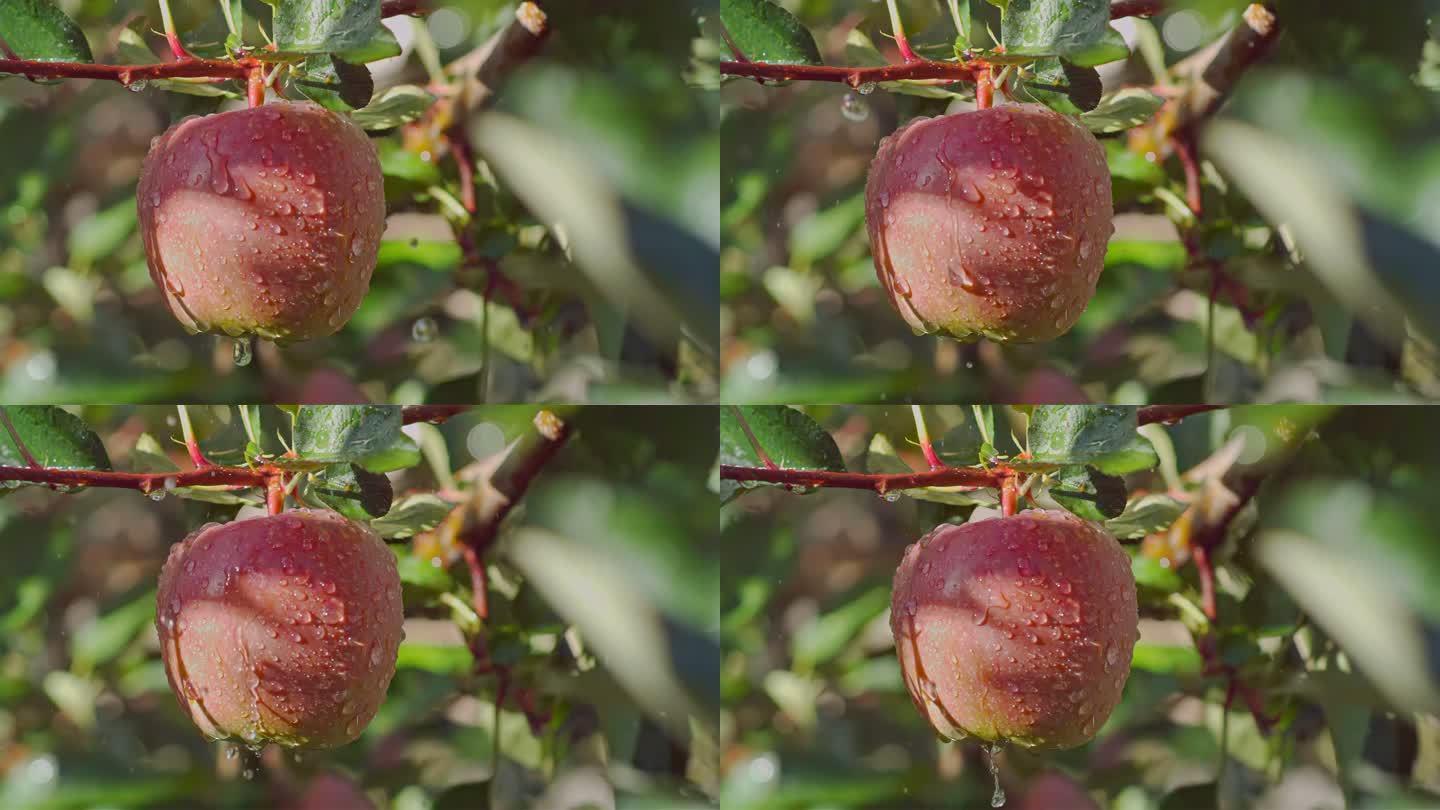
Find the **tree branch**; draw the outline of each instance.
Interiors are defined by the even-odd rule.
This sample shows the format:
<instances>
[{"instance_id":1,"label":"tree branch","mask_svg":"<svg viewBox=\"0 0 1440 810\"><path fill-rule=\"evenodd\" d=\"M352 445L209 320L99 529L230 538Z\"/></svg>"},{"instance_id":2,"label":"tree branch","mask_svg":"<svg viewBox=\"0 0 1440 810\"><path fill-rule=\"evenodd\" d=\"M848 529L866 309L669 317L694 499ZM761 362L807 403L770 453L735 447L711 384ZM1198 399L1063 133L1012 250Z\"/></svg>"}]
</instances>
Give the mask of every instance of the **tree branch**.
<instances>
[{"instance_id":1,"label":"tree branch","mask_svg":"<svg viewBox=\"0 0 1440 810\"><path fill-rule=\"evenodd\" d=\"M815 470L773 469L720 465L721 478L725 480L771 483L814 488L824 487L869 490L882 494L917 488L963 486L977 488L999 488L1010 475L1008 468L948 468L908 474L872 474Z\"/></svg>"},{"instance_id":2,"label":"tree branch","mask_svg":"<svg viewBox=\"0 0 1440 810\"><path fill-rule=\"evenodd\" d=\"M18 59L0 59L0 73L20 75L33 79L94 79L115 81L127 86L135 82L174 78L246 79L252 70L263 66L260 61L248 56L231 61L194 58L181 61L135 65L117 65L86 63L37 61Z\"/></svg>"},{"instance_id":3,"label":"tree branch","mask_svg":"<svg viewBox=\"0 0 1440 810\"><path fill-rule=\"evenodd\" d=\"M213 466L189 471L177 471L166 473L137 473L94 470L0 466L0 481L16 481L78 487L133 489L145 493L149 493L177 487L206 486L261 487L280 474L280 470L266 466L253 468Z\"/></svg>"},{"instance_id":4,"label":"tree branch","mask_svg":"<svg viewBox=\"0 0 1440 810\"><path fill-rule=\"evenodd\" d=\"M426 423L439 424L460 413L468 410L471 406L459 405L420 405L402 407L402 424Z\"/></svg>"},{"instance_id":5,"label":"tree branch","mask_svg":"<svg viewBox=\"0 0 1440 810\"><path fill-rule=\"evenodd\" d=\"M746 61L722 61L720 66L722 74L777 81L796 80L843 83L853 88L884 82L907 80L941 80L947 82L975 82L979 71L988 71L989 64L981 60L958 61L960 62L921 60L902 64L868 67L854 67L765 63Z\"/></svg>"},{"instance_id":6,"label":"tree branch","mask_svg":"<svg viewBox=\"0 0 1440 810\"><path fill-rule=\"evenodd\" d=\"M1137 409L1137 420L1139 425L1158 423L1172 425L1191 415L1222 409L1228 406L1216 405L1155 405L1153 406L1142 406Z\"/></svg>"},{"instance_id":7,"label":"tree branch","mask_svg":"<svg viewBox=\"0 0 1440 810\"><path fill-rule=\"evenodd\" d=\"M1115 0L1110 7L1111 20L1129 17L1148 17L1160 13L1165 10L1165 0Z\"/></svg>"},{"instance_id":8,"label":"tree branch","mask_svg":"<svg viewBox=\"0 0 1440 810\"><path fill-rule=\"evenodd\" d=\"M430 13L427 0L383 0L381 7L381 18L386 18L395 16L410 15L418 16Z\"/></svg>"}]
</instances>

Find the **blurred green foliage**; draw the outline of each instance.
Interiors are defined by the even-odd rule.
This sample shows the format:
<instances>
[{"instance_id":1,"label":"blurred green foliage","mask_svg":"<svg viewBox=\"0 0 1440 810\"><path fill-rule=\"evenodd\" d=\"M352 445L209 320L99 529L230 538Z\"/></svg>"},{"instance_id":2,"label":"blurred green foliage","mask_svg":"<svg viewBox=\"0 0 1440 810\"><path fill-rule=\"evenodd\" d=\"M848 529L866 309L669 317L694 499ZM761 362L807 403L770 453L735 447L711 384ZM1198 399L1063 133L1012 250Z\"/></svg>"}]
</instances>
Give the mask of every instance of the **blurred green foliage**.
<instances>
[{"instance_id":1,"label":"blurred green foliage","mask_svg":"<svg viewBox=\"0 0 1440 810\"><path fill-rule=\"evenodd\" d=\"M711 51L698 34L704 3L545 2L552 34L543 51L514 75L491 113L471 116L472 130L492 115L513 123L509 150L479 144L479 211L464 224L457 165L441 136L451 113L426 92L427 68L464 58L515 17L516 0L434 2L429 17L388 20L404 47L403 56L370 63L376 102L356 116L370 130L382 158L390 223L369 294L350 324L331 338L285 348L262 344L247 367L232 363L230 340L187 335L167 312L147 273L134 207L135 180L149 141L178 119L244 102L193 92L227 90L226 86L156 82L132 94L113 81L45 83L0 76L0 400L11 402L228 401L407 402L549 401L690 402L714 397L719 135ZM158 3L65 0L58 5L77 20L101 63L156 62L164 49ZM227 26L215 2L171 0L181 38L198 54L224 56ZM468 227L481 255L518 287L516 296L498 294L485 304L486 270L463 265L451 226ZM361 59L379 54L348 16L323 38L303 25L291 34ZM270 28L271 7L260 0L233 1L249 44L263 43L257 21ZM341 104L337 90L297 82L292 87L327 104ZM546 171L516 176L508 167L530 162ZM546 206L545 193L564 195L566 210ZM336 75L323 54L317 80Z\"/></svg>"},{"instance_id":2,"label":"blurred green foliage","mask_svg":"<svg viewBox=\"0 0 1440 810\"><path fill-rule=\"evenodd\" d=\"M272 747L253 759L204 740L169 691L154 632L156 579L170 546L204 523L255 513L257 498L210 502L184 487L149 496L117 489L68 494L35 485L0 491L0 805L18 810L121 808L232 808L436 810L714 806L719 577L715 556L716 496L711 484L716 428L714 408L572 407L559 412L576 431L507 521L489 561L490 617L480 625L473 612L470 575L443 523L457 503L479 495L506 447L532 433L533 406L490 406L466 411L442 425L382 425L374 413L345 408L302 410L297 420L325 459L395 460L395 447L420 448L387 476L396 497L386 516L372 522L397 555L404 588L407 633L388 698L359 741L334 751L291 754ZM118 470L190 469L174 408L89 405L70 412L98 432ZM280 440L264 438L258 451L234 407L190 407L201 448L215 463L238 464ZM509 698L496 719L497 677L478 668L466 639L478 627L491 663L509 672ZM271 406L249 406L246 418L265 436L290 436L291 416ZM292 467L316 466L303 452ZM13 422L31 412L8 406Z\"/></svg>"},{"instance_id":3,"label":"blurred green foliage","mask_svg":"<svg viewBox=\"0 0 1440 810\"><path fill-rule=\"evenodd\" d=\"M722 399L729 402L954 401L1011 402L1097 402L1412 401L1440 396L1435 346L1440 327L1433 268L1440 264L1440 131L1440 70L1440 17L1433 3L1417 0L1369 5L1334 0L1274 2L1283 32L1269 59L1246 72L1231 103L1201 133L1204 216L1196 223L1186 207L1183 169L1161 129L1170 111L1125 133L1105 138L1119 217L1096 295L1075 330L1058 340L1035 346L964 345L909 333L876 280L864 226L863 190L867 167L881 139L912 118L969 109L967 100L892 93L855 94L842 85L805 82L763 87L741 78L722 86ZM1129 60L1100 68L1107 89L1184 83L1180 67L1236 25L1245 0L1182 0L1150 21L1118 21L1133 49ZM891 26L885 4L837 0L779 0L813 31L827 64L869 64L858 38L883 44ZM943 2L898 0L906 30L919 53L945 59L957 33ZM976 39L987 45L986 26L999 35L998 3L971 2ZM1206 265L1212 260L1225 271L1217 288ZM1185 233L1195 239L1196 257L1186 257Z\"/></svg>"},{"instance_id":4,"label":"blurred green foliage","mask_svg":"<svg viewBox=\"0 0 1440 810\"><path fill-rule=\"evenodd\" d=\"M1126 513L1106 522L1131 555L1140 595L1141 634L1122 702L1092 743L1061 753L1008 749L998 758L1009 807L1123 810L1234 807L1432 807L1440 804L1439 623L1434 616L1440 561L1424 493L1440 483L1440 445L1427 438L1435 411L1424 407L1251 406L1189 417L1175 426L1147 425L1130 438L1154 449L1149 461L1125 473ZM993 789L985 758L977 744L940 742L912 703L896 660L888 618L890 581L906 547L938 524L995 515L994 500L981 505L947 502L935 490L911 490L896 502L862 490L821 489L804 494L761 484L722 507L722 804L729 809L983 807ZM855 472L925 470L910 407L808 406L794 412L796 421L815 420ZM1255 493L1235 514L1216 549L1217 621L1206 620L1189 542L1208 515L1245 491ZM1263 735L1241 696L1228 697L1225 674L1208 669L1195 640L1212 632L1217 658L1255 692L1274 730ZM996 408L992 415L999 453L1012 455L1041 439L1025 409ZM1038 427L1056 447L1060 435L1097 437L1097 425L1121 425L1118 414L1054 411ZM982 414L967 406L924 407L929 435L965 435ZM1047 505L1055 484L1032 488ZM1069 443L1081 458L1090 442Z\"/></svg>"}]
</instances>

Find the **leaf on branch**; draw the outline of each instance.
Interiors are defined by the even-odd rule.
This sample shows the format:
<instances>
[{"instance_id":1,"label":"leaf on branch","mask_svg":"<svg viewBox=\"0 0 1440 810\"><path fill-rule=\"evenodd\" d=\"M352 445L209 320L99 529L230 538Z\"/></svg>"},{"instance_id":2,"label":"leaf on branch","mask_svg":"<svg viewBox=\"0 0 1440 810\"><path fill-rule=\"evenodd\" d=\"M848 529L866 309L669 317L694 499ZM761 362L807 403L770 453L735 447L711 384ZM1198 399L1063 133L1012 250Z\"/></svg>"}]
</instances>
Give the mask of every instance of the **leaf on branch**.
<instances>
[{"instance_id":1,"label":"leaf on branch","mask_svg":"<svg viewBox=\"0 0 1440 810\"><path fill-rule=\"evenodd\" d=\"M84 33L76 23L51 0L0 0L0 36L19 59L35 61L93 62L93 55Z\"/></svg>"},{"instance_id":2,"label":"leaf on branch","mask_svg":"<svg viewBox=\"0 0 1440 810\"><path fill-rule=\"evenodd\" d=\"M332 54L321 54L307 58L297 74L291 77L290 84L299 93L329 109L342 112L365 107L371 102L374 88L374 81L367 67L345 61Z\"/></svg>"},{"instance_id":3,"label":"leaf on branch","mask_svg":"<svg viewBox=\"0 0 1440 810\"><path fill-rule=\"evenodd\" d=\"M1080 121L1094 133L1111 133L1120 132L1148 122L1165 102L1163 98L1145 88L1125 88L1107 97L1091 110L1080 116Z\"/></svg>"},{"instance_id":4,"label":"leaf on branch","mask_svg":"<svg viewBox=\"0 0 1440 810\"><path fill-rule=\"evenodd\" d=\"M30 455L40 466L65 469L106 470L113 469L102 441L80 418L56 406L2 406L0 410L0 464L7 466L28 466L28 460L11 435L12 429ZM0 482L0 488L16 488L23 482Z\"/></svg>"},{"instance_id":5,"label":"leaf on branch","mask_svg":"<svg viewBox=\"0 0 1440 810\"><path fill-rule=\"evenodd\" d=\"M296 467L346 462L358 464L371 472L386 472L416 465L420 460L419 448L401 432L402 413L398 406L365 405L361 406L334 405L330 406L301 406L296 416L294 431L294 445L300 464L291 465ZM276 463L285 463L285 459L278 459Z\"/></svg>"},{"instance_id":6,"label":"leaf on branch","mask_svg":"<svg viewBox=\"0 0 1440 810\"><path fill-rule=\"evenodd\" d=\"M381 23L380 0L277 0L273 17L273 37L277 50L273 52L261 52L256 55L272 59L276 55L297 54L335 54L349 62L360 64L398 55L402 51L393 33Z\"/></svg>"},{"instance_id":7,"label":"leaf on branch","mask_svg":"<svg viewBox=\"0 0 1440 810\"><path fill-rule=\"evenodd\" d=\"M380 130L391 129L421 118L436 98L423 88L413 85L402 85L389 88L352 114L351 120L365 130Z\"/></svg>"},{"instance_id":8,"label":"leaf on branch","mask_svg":"<svg viewBox=\"0 0 1440 810\"><path fill-rule=\"evenodd\" d=\"M744 430L747 426L762 449L777 466L788 469L845 471L844 461L834 439L811 417L797 409L786 406L727 406L720 409L720 464L758 468L765 465ZM728 501L737 491L736 481L722 481L722 498ZM745 486L751 487L759 485L747 481Z\"/></svg>"},{"instance_id":9,"label":"leaf on branch","mask_svg":"<svg viewBox=\"0 0 1440 810\"><path fill-rule=\"evenodd\" d=\"M720 0L720 19L734 45L751 61L782 64L822 64L822 59L813 34L790 12L769 0Z\"/></svg>"},{"instance_id":10,"label":"leaf on branch","mask_svg":"<svg viewBox=\"0 0 1440 810\"><path fill-rule=\"evenodd\" d=\"M1110 0L1011 0L1003 14L1001 41L1011 55L1060 56L1079 66L1090 67L1125 58L1129 51L1121 35L1110 26Z\"/></svg>"}]
</instances>

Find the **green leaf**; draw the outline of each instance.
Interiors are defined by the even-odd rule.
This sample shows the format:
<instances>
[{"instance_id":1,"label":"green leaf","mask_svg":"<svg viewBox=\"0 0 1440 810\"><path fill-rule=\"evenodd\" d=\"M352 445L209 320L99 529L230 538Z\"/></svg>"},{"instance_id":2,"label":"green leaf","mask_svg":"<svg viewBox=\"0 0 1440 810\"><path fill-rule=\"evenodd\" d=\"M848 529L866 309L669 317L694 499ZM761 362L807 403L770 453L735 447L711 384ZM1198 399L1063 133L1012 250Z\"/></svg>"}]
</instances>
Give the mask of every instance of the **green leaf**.
<instances>
[{"instance_id":1,"label":"green leaf","mask_svg":"<svg viewBox=\"0 0 1440 810\"><path fill-rule=\"evenodd\" d=\"M1062 56L1083 67L1089 67L1122 57L1128 52L1121 38L1119 56L1115 56L1115 42L1111 36L1109 0L1011 0L1003 15L1001 40L1009 54L1043 56Z\"/></svg>"},{"instance_id":2,"label":"green leaf","mask_svg":"<svg viewBox=\"0 0 1440 810\"><path fill-rule=\"evenodd\" d=\"M419 607L431 604L440 594L452 591L455 587L455 581L446 568L433 565L430 560L407 553L402 553L397 560L397 567L402 584L404 602L407 607Z\"/></svg>"},{"instance_id":3,"label":"green leaf","mask_svg":"<svg viewBox=\"0 0 1440 810\"><path fill-rule=\"evenodd\" d=\"M28 462L16 445L6 421L32 456L41 466L67 469L112 470L111 463L102 441L80 418L56 406L0 406L0 464L11 466L27 466ZM16 488L21 482L3 482L0 487Z\"/></svg>"},{"instance_id":4,"label":"green leaf","mask_svg":"<svg viewBox=\"0 0 1440 810\"><path fill-rule=\"evenodd\" d=\"M50 0L0 0L0 36L19 58L35 61L93 62L93 55L83 30Z\"/></svg>"},{"instance_id":5,"label":"green leaf","mask_svg":"<svg viewBox=\"0 0 1440 810\"><path fill-rule=\"evenodd\" d=\"M1092 466L1073 466L1062 469L1056 489L1051 489L1050 494L1067 509L1088 520L1099 522L1118 516L1125 510L1127 493L1123 479L1104 473ZM1076 497L1065 492L1082 493L1087 497Z\"/></svg>"},{"instance_id":6,"label":"green leaf","mask_svg":"<svg viewBox=\"0 0 1440 810\"><path fill-rule=\"evenodd\" d=\"M1159 804L1158 810L1212 810L1220 805L1219 796L1219 789L1217 783L1206 783L1182 786L1172 791L1163 798Z\"/></svg>"},{"instance_id":7,"label":"green leaf","mask_svg":"<svg viewBox=\"0 0 1440 810\"><path fill-rule=\"evenodd\" d=\"M1118 538L1125 539L1139 538L1168 527L1183 513L1185 506L1175 498L1165 494L1151 493L1130 501L1120 515L1105 522L1107 529Z\"/></svg>"},{"instance_id":8,"label":"green leaf","mask_svg":"<svg viewBox=\"0 0 1440 810\"><path fill-rule=\"evenodd\" d=\"M397 669L416 669L452 677L461 677L473 671L475 666L474 656L467 647L455 645L441 645L414 643L406 641L399 646L397 665Z\"/></svg>"},{"instance_id":9,"label":"green leaf","mask_svg":"<svg viewBox=\"0 0 1440 810\"><path fill-rule=\"evenodd\" d=\"M328 109L343 112L364 107L370 103L374 88L374 81L367 67L345 61L331 54L320 54L308 57L291 77L290 84L296 91Z\"/></svg>"},{"instance_id":10,"label":"green leaf","mask_svg":"<svg viewBox=\"0 0 1440 810\"><path fill-rule=\"evenodd\" d=\"M788 406L725 406L720 409L720 464L749 467L765 466L742 426L742 419L771 461L781 468L790 469L844 471L844 461L834 440L816 421L803 412ZM728 500L736 493L736 482L724 481L721 498ZM743 485L748 488L758 485L748 482Z\"/></svg>"},{"instance_id":11,"label":"green leaf","mask_svg":"<svg viewBox=\"0 0 1440 810\"><path fill-rule=\"evenodd\" d=\"M67 247L72 261L87 266L104 257L113 255L136 230L138 218L136 205L132 195L127 197L82 220L70 231L67 241Z\"/></svg>"},{"instance_id":12,"label":"green leaf","mask_svg":"<svg viewBox=\"0 0 1440 810\"><path fill-rule=\"evenodd\" d=\"M364 520L385 515L389 511L393 497L393 488L388 478L383 474L369 472L355 464L343 463L331 465L313 474L307 486L306 494L317 499L353 520Z\"/></svg>"},{"instance_id":13,"label":"green leaf","mask_svg":"<svg viewBox=\"0 0 1440 810\"><path fill-rule=\"evenodd\" d=\"M371 522L371 528L384 539L401 539L410 537L436 527L455 506L433 494L422 493L403 497L391 507L387 514Z\"/></svg>"},{"instance_id":14,"label":"green leaf","mask_svg":"<svg viewBox=\"0 0 1440 810\"><path fill-rule=\"evenodd\" d=\"M1147 89L1131 87L1123 89L1104 98L1096 108L1080 116L1080 121L1094 133L1110 133L1119 132L1146 123L1164 103L1163 98Z\"/></svg>"},{"instance_id":15,"label":"green leaf","mask_svg":"<svg viewBox=\"0 0 1440 810\"><path fill-rule=\"evenodd\" d=\"M837 656L849 646L866 626L890 606L890 587L877 587L846 601L838 608L819 617L813 622L798 629L792 639L792 653L797 671L807 672Z\"/></svg>"},{"instance_id":16,"label":"green leaf","mask_svg":"<svg viewBox=\"0 0 1440 810\"><path fill-rule=\"evenodd\" d=\"M747 59L761 62L790 64L821 64L822 60L813 34L790 12L769 0L720 0L720 18L731 40Z\"/></svg>"},{"instance_id":17,"label":"green leaf","mask_svg":"<svg viewBox=\"0 0 1440 810\"><path fill-rule=\"evenodd\" d=\"M296 417L294 432L294 448L302 461L330 464L344 462L356 463L372 472L381 473L413 466L420 462L419 448L401 432L402 416L399 406L366 405L362 406L332 405L328 406L301 406Z\"/></svg>"},{"instance_id":18,"label":"green leaf","mask_svg":"<svg viewBox=\"0 0 1440 810\"><path fill-rule=\"evenodd\" d=\"M1183 581L1179 575L1173 568L1167 567L1154 558L1136 554L1131 563L1132 573L1138 586L1154 590L1164 594L1178 592L1183 586Z\"/></svg>"},{"instance_id":19,"label":"green leaf","mask_svg":"<svg viewBox=\"0 0 1440 810\"><path fill-rule=\"evenodd\" d=\"M1095 462L1133 447L1137 436L1138 424L1135 408L1119 406L1068 405L1039 405L1032 410L1027 431L1027 444L1033 463L1067 465Z\"/></svg>"},{"instance_id":20,"label":"green leaf","mask_svg":"<svg viewBox=\"0 0 1440 810\"><path fill-rule=\"evenodd\" d=\"M275 5L273 24L273 38L279 55L327 53L336 54L348 62L360 64L401 54L401 48L391 32L380 23L380 0L279 0Z\"/></svg>"},{"instance_id":21,"label":"green leaf","mask_svg":"<svg viewBox=\"0 0 1440 810\"><path fill-rule=\"evenodd\" d=\"M389 88L351 115L351 120L363 129L370 130L391 129L420 118L434 101L435 97L423 88L413 85L401 85Z\"/></svg>"},{"instance_id":22,"label":"green leaf","mask_svg":"<svg viewBox=\"0 0 1440 810\"><path fill-rule=\"evenodd\" d=\"M156 592L152 590L125 604L105 612L94 621L81 627L72 637L71 653L76 669L81 673L88 673L118 656L154 621Z\"/></svg>"},{"instance_id":23,"label":"green leaf","mask_svg":"<svg viewBox=\"0 0 1440 810\"><path fill-rule=\"evenodd\" d=\"M1201 671L1203 661L1194 646L1178 646L1160 645L1142 642L1135 645L1131 668L1161 674L1195 674Z\"/></svg>"}]
</instances>

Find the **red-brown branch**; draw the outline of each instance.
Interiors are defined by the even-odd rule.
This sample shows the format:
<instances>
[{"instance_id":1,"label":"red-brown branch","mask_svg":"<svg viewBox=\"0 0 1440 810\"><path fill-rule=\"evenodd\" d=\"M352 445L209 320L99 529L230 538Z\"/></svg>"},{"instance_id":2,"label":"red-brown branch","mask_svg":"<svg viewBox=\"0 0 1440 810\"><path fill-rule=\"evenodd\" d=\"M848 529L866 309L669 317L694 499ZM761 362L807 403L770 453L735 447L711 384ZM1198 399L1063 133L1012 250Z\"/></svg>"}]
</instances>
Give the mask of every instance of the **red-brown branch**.
<instances>
[{"instance_id":1,"label":"red-brown branch","mask_svg":"<svg viewBox=\"0 0 1440 810\"><path fill-rule=\"evenodd\" d=\"M979 69L988 69L988 64L980 60L962 61L943 61L922 60L903 64L867 67L854 67L765 63L745 61L722 61L721 72L728 75L775 81L792 80L842 83L854 88L884 82L907 80L938 80L950 82L974 82Z\"/></svg>"},{"instance_id":2,"label":"red-brown branch","mask_svg":"<svg viewBox=\"0 0 1440 810\"><path fill-rule=\"evenodd\" d=\"M1164 0L1116 0L1111 4L1110 11L1111 19L1119 19L1129 17L1149 17L1164 11L1165 4Z\"/></svg>"},{"instance_id":3,"label":"red-brown branch","mask_svg":"<svg viewBox=\"0 0 1440 810\"><path fill-rule=\"evenodd\" d=\"M262 63L252 58L246 57L234 60L190 59L182 61L135 65L117 65L70 62L52 62L15 59L0 59L0 73L21 75L34 79L92 79L116 81L127 86L135 82L161 79L182 78L246 79L253 68L260 67Z\"/></svg>"},{"instance_id":4,"label":"red-brown branch","mask_svg":"<svg viewBox=\"0 0 1440 810\"><path fill-rule=\"evenodd\" d=\"M78 487L134 489L145 494L177 487L206 486L256 487L265 486L281 473L278 469L266 466L253 468L212 466L190 471L177 471L166 473L142 473L73 469L0 466L0 481L16 481Z\"/></svg>"},{"instance_id":5,"label":"red-brown branch","mask_svg":"<svg viewBox=\"0 0 1440 810\"><path fill-rule=\"evenodd\" d=\"M381 16L385 18L404 15L424 15L430 12L426 0L384 0L381 5Z\"/></svg>"},{"instance_id":6,"label":"red-brown branch","mask_svg":"<svg viewBox=\"0 0 1440 810\"><path fill-rule=\"evenodd\" d=\"M979 488L999 488L1011 474L1008 468L952 468L905 474L872 474L815 470L775 469L721 465L721 479L734 481L771 483L812 488L825 487L869 490L882 494L915 488L964 486Z\"/></svg>"},{"instance_id":7,"label":"red-brown branch","mask_svg":"<svg viewBox=\"0 0 1440 810\"><path fill-rule=\"evenodd\" d=\"M1218 405L1156 405L1152 406L1142 406L1137 409L1137 420L1139 425L1144 425L1156 423L1172 425L1191 415L1222 409L1228 406Z\"/></svg>"},{"instance_id":8,"label":"red-brown branch","mask_svg":"<svg viewBox=\"0 0 1440 810\"><path fill-rule=\"evenodd\" d=\"M439 424L456 415L469 409L470 406L458 405L422 405L418 406L406 406L402 408L402 424L429 423Z\"/></svg>"}]
</instances>

